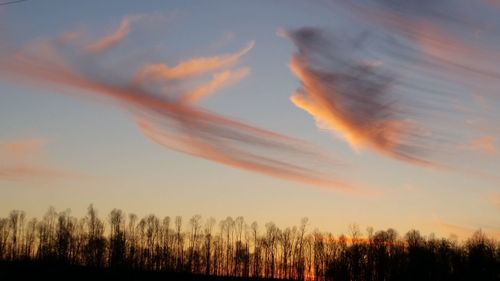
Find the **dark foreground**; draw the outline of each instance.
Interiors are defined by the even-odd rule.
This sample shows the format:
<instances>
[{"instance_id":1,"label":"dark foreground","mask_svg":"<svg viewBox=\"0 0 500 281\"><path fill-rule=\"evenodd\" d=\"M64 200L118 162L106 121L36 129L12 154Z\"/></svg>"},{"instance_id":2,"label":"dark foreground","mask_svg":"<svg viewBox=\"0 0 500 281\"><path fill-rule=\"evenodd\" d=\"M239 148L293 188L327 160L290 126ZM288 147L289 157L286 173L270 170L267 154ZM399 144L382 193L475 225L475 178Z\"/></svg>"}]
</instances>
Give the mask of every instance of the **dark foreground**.
<instances>
[{"instance_id":1,"label":"dark foreground","mask_svg":"<svg viewBox=\"0 0 500 281\"><path fill-rule=\"evenodd\" d=\"M226 281L248 281L253 280L272 281L278 279L260 278L251 278L215 276L209 276L197 274L166 272L157 272L138 270L122 269L94 268L82 266L76 266L53 263L35 262L18 262L0 262L0 280L4 281L11 280L82 280L90 281L91 280L156 280L176 280L199 281L213 281L217 280Z\"/></svg>"},{"instance_id":2,"label":"dark foreground","mask_svg":"<svg viewBox=\"0 0 500 281\"><path fill-rule=\"evenodd\" d=\"M24 212L13 210L7 218L0 218L0 280L93 280L97 279L128 280L253 280L269 280L273 278L298 280L341 281L500 281L500 242L479 230L462 243L453 238L448 239L421 235L418 230L411 230L401 236L393 229L375 231L369 228L365 236L354 225L349 236L317 231L307 232L307 219L303 219L300 225L283 229L270 222L261 230L255 222L248 226L242 217L228 217L217 224L214 218L203 222L200 216L194 216L184 228L182 217L160 219L152 214L141 219L132 214L127 217L121 210L113 209L106 220L98 218L95 208L91 205L86 216L82 218L71 217L69 211L57 212L52 208L41 219L33 218L27 222Z\"/></svg>"}]
</instances>

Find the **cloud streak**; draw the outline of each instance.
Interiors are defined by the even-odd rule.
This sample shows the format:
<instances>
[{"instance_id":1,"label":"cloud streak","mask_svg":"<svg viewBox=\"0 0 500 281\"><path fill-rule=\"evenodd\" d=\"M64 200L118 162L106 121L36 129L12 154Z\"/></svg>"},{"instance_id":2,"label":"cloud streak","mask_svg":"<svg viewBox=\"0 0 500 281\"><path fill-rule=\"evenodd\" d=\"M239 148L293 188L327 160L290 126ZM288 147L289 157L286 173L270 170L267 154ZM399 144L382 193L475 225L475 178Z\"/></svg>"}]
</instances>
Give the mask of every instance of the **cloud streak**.
<instances>
[{"instance_id":1,"label":"cloud streak","mask_svg":"<svg viewBox=\"0 0 500 281\"><path fill-rule=\"evenodd\" d=\"M348 192L361 193L365 191L357 185L348 183L337 178L332 172L335 162L308 143L210 112L197 106L198 101L223 87L231 85L246 77L250 72L249 68L230 69L254 46L253 42L248 43L245 47L234 53L183 60L172 68L165 63L146 64L136 63L143 66L130 75L120 69L106 70L106 75L98 75L104 72L104 67L97 63L93 64L86 61L87 53L66 49L74 46L64 46L53 44L49 41L46 45L48 52L41 52L36 48L26 48L11 56L3 57L0 72L24 85L48 86L62 93L74 93L84 97L94 97L128 109L132 113L141 132L153 141L169 148L226 165L275 177L330 189ZM196 85L199 80L206 76L211 76L211 81Z\"/></svg>"},{"instance_id":2,"label":"cloud streak","mask_svg":"<svg viewBox=\"0 0 500 281\"><path fill-rule=\"evenodd\" d=\"M417 152L422 149L419 145L417 133L419 129L415 123L398 114L398 106L389 91L392 84L392 78L378 69L377 65L366 61L357 61L349 57L337 44L335 49L330 40L321 30L314 28L303 28L286 34L297 47L298 51L293 57L290 63L290 68L292 72L300 81L302 85L290 99L293 103L313 116L316 120L319 127L336 132L356 150L367 148L398 159L424 165L431 165L431 162L419 158Z\"/></svg>"},{"instance_id":3,"label":"cloud streak","mask_svg":"<svg viewBox=\"0 0 500 281\"><path fill-rule=\"evenodd\" d=\"M20 160L32 157L40 152L41 149L46 142L44 139L38 138L28 138L26 139L20 139L5 141L0 141L0 153L6 157L13 159L18 159Z\"/></svg>"},{"instance_id":4,"label":"cloud streak","mask_svg":"<svg viewBox=\"0 0 500 281\"><path fill-rule=\"evenodd\" d=\"M86 46L85 49L87 52L95 54L101 53L113 47L118 44L126 38L129 33L131 29L131 23L132 21L130 17L124 17L120 23L117 29L111 33L105 36Z\"/></svg>"},{"instance_id":5,"label":"cloud streak","mask_svg":"<svg viewBox=\"0 0 500 281\"><path fill-rule=\"evenodd\" d=\"M292 103L312 116L319 128L330 131L342 138L356 151L370 150L391 158L418 165L465 171L466 167L454 167L454 159L463 152L463 145L473 139L468 150L476 150L492 156L495 152L494 140L498 138L498 111L492 109L498 106L499 97L497 89L500 84L499 53L497 47L500 43L500 12L495 9L488 9L486 4L479 2L468 6L464 1L414 1L356 0L352 1L330 1L333 10L349 28L348 34L342 27L333 26L326 28L309 27L279 32L293 42L297 50L289 64L291 71L299 80L301 85L291 97ZM476 120L475 126L471 126L468 120ZM488 102L488 111L483 105Z\"/></svg>"},{"instance_id":6,"label":"cloud streak","mask_svg":"<svg viewBox=\"0 0 500 281\"><path fill-rule=\"evenodd\" d=\"M147 64L140 69L136 75L135 80L139 83L143 83L149 80L161 79L166 80L181 79L203 74L233 65L237 62L254 47L255 43L251 41L243 48L237 52L233 53L210 57L199 57L190 59L183 61L172 67L164 63L154 64Z\"/></svg>"},{"instance_id":7,"label":"cloud streak","mask_svg":"<svg viewBox=\"0 0 500 281\"><path fill-rule=\"evenodd\" d=\"M215 73L211 81L205 84L201 85L189 92L184 95L181 100L184 102L192 103L197 102L206 97L223 88L237 83L241 80L248 76L251 72L250 68L245 67L232 71L227 71Z\"/></svg>"},{"instance_id":8,"label":"cloud streak","mask_svg":"<svg viewBox=\"0 0 500 281\"><path fill-rule=\"evenodd\" d=\"M39 162L40 155L46 142L44 139L36 138L32 138L28 139L17 139L0 141L0 180L17 181L40 181L53 180L77 176L76 174L63 169L51 167L45 164L40 164Z\"/></svg>"},{"instance_id":9,"label":"cloud streak","mask_svg":"<svg viewBox=\"0 0 500 281\"><path fill-rule=\"evenodd\" d=\"M496 155L497 153L497 149L495 144L496 140L496 138L491 136L483 136L485 137L480 137L473 140L470 143L467 147L469 149L481 152L482 153L488 155Z\"/></svg>"}]
</instances>

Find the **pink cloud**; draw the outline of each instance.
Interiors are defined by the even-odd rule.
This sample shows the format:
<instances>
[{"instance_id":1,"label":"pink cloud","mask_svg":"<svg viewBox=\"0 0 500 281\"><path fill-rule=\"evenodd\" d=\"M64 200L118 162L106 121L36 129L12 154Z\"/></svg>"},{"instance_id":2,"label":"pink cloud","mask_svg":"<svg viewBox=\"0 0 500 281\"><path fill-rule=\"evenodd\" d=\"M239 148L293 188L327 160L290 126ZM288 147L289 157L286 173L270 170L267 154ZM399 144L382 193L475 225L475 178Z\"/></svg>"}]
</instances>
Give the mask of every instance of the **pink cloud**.
<instances>
[{"instance_id":1,"label":"pink cloud","mask_svg":"<svg viewBox=\"0 0 500 281\"><path fill-rule=\"evenodd\" d=\"M471 149L476 150L485 154L491 155L495 155L497 153L497 149L495 144L496 140L496 138L492 136L485 136L472 140L471 143L467 146Z\"/></svg>"},{"instance_id":2,"label":"pink cloud","mask_svg":"<svg viewBox=\"0 0 500 281\"><path fill-rule=\"evenodd\" d=\"M40 155L43 151L43 147L46 141L44 139L36 138L30 138L28 139L17 139L5 141L0 141L0 180L19 181L40 181L53 180L65 178L74 178L77 174L66 170L53 167L45 163L40 163Z\"/></svg>"},{"instance_id":3,"label":"pink cloud","mask_svg":"<svg viewBox=\"0 0 500 281\"><path fill-rule=\"evenodd\" d=\"M248 76L251 72L249 68L245 67L234 71L227 71L215 73L211 81L205 84L201 85L189 92L184 95L181 100L184 102L196 102L212 94L218 90L225 87L232 85L238 82Z\"/></svg>"},{"instance_id":4,"label":"pink cloud","mask_svg":"<svg viewBox=\"0 0 500 281\"><path fill-rule=\"evenodd\" d=\"M38 138L32 138L28 139L20 139L5 141L0 141L0 155L3 155L4 157L16 160L21 160L32 157L36 156L40 151L42 147L46 142L46 140Z\"/></svg>"},{"instance_id":5,"label":"pink cloud","mask_svg":"<svg viewBox=\"0 0 500 281\"><path fill-rule=\"evenodd\" d=\"M198 57L185 60L172 67L164 63L156 64L148 64L143 66L138 72L134 80L141 84L146 80L162 79L167 80L187 78L189 77L211 72L219 69L233 65L237 62L254 47L255 43L251 41L243 48L235 53L209 57Z\"/></svg>"},{"instance_id":6,"label":"pink cloud","mask_svg":"<svg viewBox=\"0 0 500 281\"><path fill-rule=\"evenodd\" d=\"M139 61L136 65L144 65L131 75L121 69L103 70L102 65L89 63L81 64L88 54L77 49L86 47L76 45L64 46L47 43L48 52L39 52L37 48L25 48L13 55L7 56L0 65L0 73L27 86L35 85L53 88L61 93L73 93L83 97L103 98L111 104L129 109L135 117L140 131L153 141L169 148L229 166L288 180L340 191L362 194L364 189L357 185L343 181L335 176L330 169L337 163L310 144L275 132L253 126L200 108L196 102L221 88L234 84L250 74L250 68L230 69L235 65L253 48L255 43L251 42L237 52L209 57L199 57L182 60L172 67L163 62L144 64ZM198 80L211 75L211 81L197 85ZM76 52L71 49L66 48L77 48ZM108 54L113 55L111 48Z\"/></svg>"},{"instance_id":7,"label":"pink cloud","mask_svg":"<svg viewBox=\"0 0 500 281\"><path fill-rule=\"evenodd\" d=\"M385 75L377 69L379 63L357 61L344 54L332 45L324 32L315 28L303 28L286 34L295 44L298 50L294 55L290 63L291 72L301 81L301 87L291 96L291 100L294 105L312 115L315 119L318 127L334 132L339 135L357 151L367 148L396 159L424 166L439 166L434 163L425 159L419 155L425 150L421 143L423 131L416 122L401 114L396 100L392 98L389 90L392 81L391 77Z\"/></svg>"},{"instance_id":8,"label":"pink cloud","mask_svg":"<svg viewBox=\"0 0 500 281\"><path fill-rule=\"evenodd\" d=\"M90 53L101 53L107 50L123 41L129 33L131 29L131 18L125 16L120 23L117 29L111 33L105 36L86 46L85 50ZM67 33L70 34L72 33Z\"/></svg>"}]
</instances>

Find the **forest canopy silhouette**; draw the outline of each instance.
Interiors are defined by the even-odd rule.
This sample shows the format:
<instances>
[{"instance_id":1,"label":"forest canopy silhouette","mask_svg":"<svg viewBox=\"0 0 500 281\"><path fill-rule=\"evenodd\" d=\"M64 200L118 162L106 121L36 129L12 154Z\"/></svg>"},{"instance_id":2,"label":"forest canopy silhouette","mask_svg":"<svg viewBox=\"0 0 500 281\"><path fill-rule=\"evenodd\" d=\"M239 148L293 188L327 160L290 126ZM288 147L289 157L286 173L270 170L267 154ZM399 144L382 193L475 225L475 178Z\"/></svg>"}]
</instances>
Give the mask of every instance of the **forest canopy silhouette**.
<instances>
[{"instance_id":1,"label":"forest canopy silhouette","mask_svg":"<svg viewBox=\"0 0 500 281\"><path fill-rule=\"evenodd\" d=\"M479 230L462 243L455 238L438 238L433 235L425 237L416 229L401 235L393 229L375 231L369 227L364 235L357 225L350 225L348 234L338 236L317 230L311 231L307 218L303 218L298 226L279 228L273 221L261 226L256 222L249 224L241 217L228 217L218 222L213 218L204 219L198 214L185 221L181 216L160 218L153 214L140 218L134 214L125 214L122 210L114 209L104 218L100 218L96 209L90 204L86 216L79 218L72 216L69 210L57 212L52 206L42 218L27 219L25 212L13 209L6 218L0 218L0 270L3 276L11 274L34 276L47 271L50 266L57 266L55 272L67 274L95 273L102 277L104 272L131 277L130 273L135 273L139 280L155 277L191 278L205 280L221 278L225 280L254 278L262 279L315 280L500 280L500 243Z\"/></svg>"}]
</instances>

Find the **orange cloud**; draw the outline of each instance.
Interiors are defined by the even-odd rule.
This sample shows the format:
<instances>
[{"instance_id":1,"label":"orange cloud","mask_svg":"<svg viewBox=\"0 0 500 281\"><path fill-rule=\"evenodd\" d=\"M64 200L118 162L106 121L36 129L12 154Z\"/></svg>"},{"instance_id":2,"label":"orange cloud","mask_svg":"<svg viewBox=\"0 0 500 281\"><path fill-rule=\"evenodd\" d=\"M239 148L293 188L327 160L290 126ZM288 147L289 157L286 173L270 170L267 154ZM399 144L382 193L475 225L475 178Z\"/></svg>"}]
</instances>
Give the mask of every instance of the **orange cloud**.
<instances>
[{"instance_id":1,"label":"orange cloud","mask_svg":"<svg viewBox=\"0 0 500 281\"><path fill-rule=\"evenodd\" d=\"M252 40L242 49L235 53L211 57L199 57L183 61L172 67L165 64L149 64L142 67L138 72L134 80L138 82L139 84L152 79L161 79L168 80L185 78L202 74L233 65L240 60L241 57L249 52L255 44Z\"/></svg>"},{"instance_id":2,"label":"orange cloud","mask_svg":"<svg viewBox=\"0 0 500 281\"><path fill-rule=\"evenodd\" d=\"M288 149L292 153L307 153L307 149L296 144L289 143L290 139L284 138L279 141L280 137L274 136L278 139L269 138L275 133L262 131L256 128L247 127L248 132L239 132L235 131L235 137L230 138L220 137L216 137L210 141L205 141L194 133L178 135L169 133L166 129L157 127L145 119L139 119L137 123L142 132L153 141L169 148L213 161L229 166L264 174L275 177L325 188L351 193L363 195L372 194L376 194L376 192L353 184L334 179L330 176L311 169L302 163L302 165L298 165L298 160L286 161L277 160L272 156L268 156L258 152L259 147L266 150L266 146L282 146ZM247 145L256 147L242 149L240 142L249 142ZM256 143L250 143L249 141L252 138L263 138ZM230 131L236 129L228 124L224 129ZM310 159L303 158L302 160L310 161ZM215 124L213 125L219 126L222 124ZM238 134L243 136L237 138Z\"/></svg>"},{"instance_id":3,"label":"orange cloud","mask_svg":"<svg viewBox=\"0 0 500 281\"><path fill-rule=\"evenodd\" d=\"M190 92L184 95L181 100L184 102L196 102L205 97L211 94L224 87L226 87L236 83L243 79L250 74L250 69L245 67L234 71L226 71L214 74L212 80L208 83L200 86L196 88Z\"/></svg>"},{"instance_id":4,"label":"orange cloud","mask_svg":"<svg viewBox=\"0 0 500 281\"><path fill-rule=\"evenodd\" d=\"M56 61L46 56L47 52L39 53L35 49L27 48L5 59L0 66L0 73L7 73L0 78L13 77L25 85L50 86L63 93L77 93L84 97L103 98L114 105L124 107L132 111L141 132L155 142L170 148L226 165L301 183L348 192L364 194L364 189L336 178L331 170L335 162L311 145L299 140L260 128L207 111L198 107L196 101L223 87L238 82L249 74L249 68L219 72L214 71L232 66L254 46L253 41L236 53L204 58L188 59L171 68L164 64L156 64L159 68L144 67L139 69L135 75L124 74L119 68L111 75L98 75L103 71L98 65L86 64L82 65L77 62L85 61L86 53L65 51L57 48L70 48L75 46L52 46L52 53L63 59ZM212 74L212 80L206 84L190 89L194 82L208 74ZM160 82L159 88L152 82ZM111 77L121 77L117 81ZM74 58L74 54L82 56Z\"/></svg>"},{"instance_id":5,"label":"orange cloud","mask_svg":"<svg viewBox=\"0 0 500 281\"><path fill-rule=\"evenodd\" d=\"M85 49L87 52L96 54L97 53L101 53L120 43L129 33L131 29L131 19L128 17L124 17L121 22L117 29L113 32L86 46Z\"/></svg>"},{"instance_id":6,"label":"orange cloud","mask_svg":"<svg viewBox=\"0 0 500 281\"><path fill-rule=\"evenodd\" d=\"M45 139L33 138L31 139L20 139L8 141L0 141L0 155L3 155L3 157L18 160L26 159L27 158L32 157L37 154L38 154L42 147L45 143Z\"/></svg>"},{"instance_id":7,"label":"orange cloud","mask_svg":"<svg viewBox=\"0 0 500 281\"><path fill-rule=\"evenodd\" d=\"M62 169L57 169L38 165L22 164L17 165L9 166L0 166L0 180L17 181L43 181L67 178L73 178L78 175Z\"/></svg>"},{"instance_id":8,"label":"orange cloud","mask_svg":"<svg viewBox=\"0 0 500 281\"><path fill-rule=\"evenodd\" d=\"M293 104L307 112L315 118L318 127L332 131L338 134L357 151L366 148L371 149L394 158L425 166L435 166L432 162L419 158L417 154L422 148L418 140L421 130L415 122L398 115L397 104L391 100L388 89L391 85L391 79L377 72L376 65L352 61L341 54L333 53L328 41L318 29L310 28L303 28L288 34L299 50L293 57L290 63L291 72L300 80L302 86L290 97Z\"/></svg>"},{"instance_id":9,"label":"orange cloud","mask_svg":"<svg viewBox=\"0 0 500 281\"><path fill-rule=\"evenodd\" d=\"M279 29L277 35L291 39L297 50L288 65L301 84L291 97L291 102L297 107L311 115L320 129L332 132L350 145L355 151L370 150L389 157L418 165L462 172L469 170L467 164L457 158L461 149L477 150L485 154L496 154L497 126L488 132L489 136L469 141L470 136L477 135L478 127L466 127L461 120L478 119L488 127L498 119L494 110L485 110L476 104L471 104L470 99L479 96L494 106L498 105L498 87L500 80L498 43L498 12L482 13L481 9L489 9L480 1L470 5L454 5L456 0L426 1L334 1L329 3L350 27L349 33L337 29L303 28L289 32ZM479 171L466 173L481 175Z\"/></svg>"},{"instance_id":10,"label":"orange cloud","mask_svg":"<svg viewBox=\"0 0 500 281\"><path fill-rule=\"evenodd\" d=\"M492 155L496 154L497 152L496 145L495 147L496 138L492 136L485 136L472 140L468 147L469 148L473 150L479 151L485 154Z\"/></svg>"}]
</instances>

